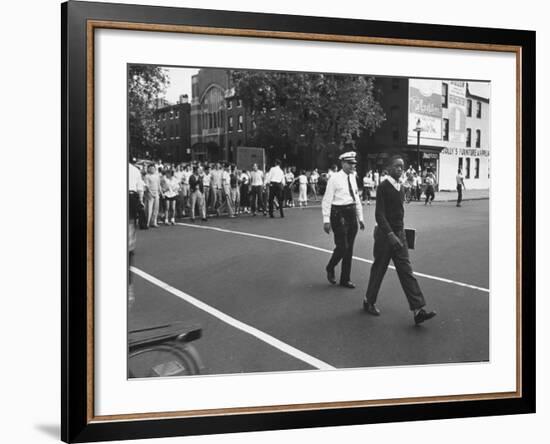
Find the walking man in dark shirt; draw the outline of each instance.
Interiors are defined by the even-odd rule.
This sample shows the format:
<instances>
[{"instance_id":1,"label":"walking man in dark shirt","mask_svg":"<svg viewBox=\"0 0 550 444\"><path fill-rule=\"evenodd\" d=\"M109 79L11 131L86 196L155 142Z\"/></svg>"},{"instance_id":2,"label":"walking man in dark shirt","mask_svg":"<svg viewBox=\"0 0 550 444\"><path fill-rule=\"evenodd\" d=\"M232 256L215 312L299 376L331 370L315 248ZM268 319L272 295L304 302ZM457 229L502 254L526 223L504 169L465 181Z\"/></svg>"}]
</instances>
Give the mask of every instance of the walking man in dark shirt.
<instances>
[{"instance_id":1,"label":"walking man in dark shirt","mask_svg":"<svg viewBox=\"0 0 550 444\"><path fill-rule=\"evenodd\" d=\"M381 284L389 264L390 259L393 260L400 282L407 299L410 308L413 313L415 323L419 324L437 315L434 311L428 311L423 308L426 304L421 290L413 272L409 257L408 248L404 228L404 191L399 181L404 168L404 162L402 156L394 156L390 159L389 168L389 175L385 181L381 182L377 190L375 216L377 224L374 233L374 246L373 250L374 262L371 269L367 291L363 306L364 310L371 315L379 316L380 312L375 305Z\"/></svg>"}]
</instances>

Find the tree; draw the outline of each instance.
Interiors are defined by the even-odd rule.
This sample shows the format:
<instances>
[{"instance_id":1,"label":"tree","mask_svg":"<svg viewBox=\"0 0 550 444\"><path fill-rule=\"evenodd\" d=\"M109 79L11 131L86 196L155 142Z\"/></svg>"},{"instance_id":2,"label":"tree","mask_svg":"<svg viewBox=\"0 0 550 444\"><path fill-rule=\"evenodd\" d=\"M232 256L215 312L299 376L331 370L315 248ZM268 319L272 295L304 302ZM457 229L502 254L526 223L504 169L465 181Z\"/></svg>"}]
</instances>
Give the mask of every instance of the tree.
<instances>
[{"instance_id":1,"label":"tree","mask_svg":"<svg viewBox=\"0 0 550 444\"><path fill-rule=\"evenodd\" d=\"M251 71L232 71L232 77L237 95L252 114L256 125L256 129L253 142L262 146L274 146L285 152L293 153L305 163L309 163L323 151L328 158L335 158L337 153L345 148L354 148L356 139L364 132L371 134L385 119L381 106L375 99L373 77L358 75Z\"/></svg>"},{"instance_id":2,"label":"tree","mask_svg":"<svg viewBox=\"0 0 550 444\"><path fill-rule=\"evenodd\" d=\"M168 76L165 70L159 67L143 65L130 65L128 76L129 127L130 147L130 156L141 157L147 152L155 152L158 146L161 134L160 129L154 117L155 103L159 96L164 93L169 82Z\"/></svg>"}]
</instances>

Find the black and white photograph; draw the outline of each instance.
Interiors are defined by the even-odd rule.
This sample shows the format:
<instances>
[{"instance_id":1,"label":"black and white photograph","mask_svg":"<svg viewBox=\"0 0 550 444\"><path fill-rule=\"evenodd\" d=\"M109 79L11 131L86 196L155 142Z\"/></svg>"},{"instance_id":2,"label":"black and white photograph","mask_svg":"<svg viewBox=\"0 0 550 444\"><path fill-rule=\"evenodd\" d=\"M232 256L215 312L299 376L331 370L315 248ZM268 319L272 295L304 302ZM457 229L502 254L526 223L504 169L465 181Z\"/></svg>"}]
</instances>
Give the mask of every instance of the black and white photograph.
<instances>
[{"instance_id":1,"label":"black and white photograph","mask_svg":"<svg viewBox=\"0 0 550 444\"><path fill-rule=\"evenodd\" d=\"M128 241L127 314L127 378L168 377L341 370L377 367L455 365L490 362L490 297L491 81L474 78L449 78L243 69L236 67L199 67L129 63L127 67Z\"/></svg>"}]
</instances>

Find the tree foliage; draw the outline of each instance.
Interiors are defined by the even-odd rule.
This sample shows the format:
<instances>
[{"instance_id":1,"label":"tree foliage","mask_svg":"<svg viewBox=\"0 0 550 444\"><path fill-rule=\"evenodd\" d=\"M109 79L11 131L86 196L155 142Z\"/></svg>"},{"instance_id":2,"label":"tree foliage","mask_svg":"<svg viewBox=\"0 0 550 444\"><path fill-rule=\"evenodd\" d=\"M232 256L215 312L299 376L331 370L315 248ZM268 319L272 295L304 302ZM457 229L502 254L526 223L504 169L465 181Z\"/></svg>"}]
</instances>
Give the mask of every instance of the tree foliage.
<instances>
[{"instance_id":1,"label":"tree foliage","mask_svg":"<svg viewBox=\"0 0 550 444\"><path fill-rule=\"evenodd\" d=\"M143 65L130 65L128 76L129 129L130 145L130 156L142 157L146 151L152 152L156 151L161 136L160 129L154 117L155 103L159 96L164 93L169 82L168 75L162 68L153 66Z\"/></svg>"},{"instance_id":2,"label":"tree foliage","mask_svg":"<svg viewBox=\"0 0 550 444\"><path fill-rule=\"evenodd\" d=\"M245 106L253 113L256 124L255 143L264 146L274 145L284 150L297 150L302 147L310 147L317 151L331 149L337 151L355 147L355 142L362 133L372 133L385 119L382 108L375 98L373 77L357 75L247 71L233 71L232 76L237 95L242 99Z\"/></svg>"}]
</instances>

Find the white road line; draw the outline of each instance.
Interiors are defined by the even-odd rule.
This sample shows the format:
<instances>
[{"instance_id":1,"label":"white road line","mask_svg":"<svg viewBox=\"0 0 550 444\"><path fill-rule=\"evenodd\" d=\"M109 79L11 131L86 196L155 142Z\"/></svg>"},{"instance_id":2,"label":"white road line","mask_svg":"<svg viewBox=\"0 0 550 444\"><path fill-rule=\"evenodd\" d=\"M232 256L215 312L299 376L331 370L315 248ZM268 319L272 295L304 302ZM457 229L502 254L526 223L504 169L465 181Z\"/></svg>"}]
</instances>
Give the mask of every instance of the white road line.
<instances>
[{"instance_id":1,"label":"white road line","mask_svg":"<svg viewBox=\"0 0 550 444\"><path fill-rule=\"evenodd\" d=\"M330 250L303 243L273 237L238 231L231 230L215 227L183 223L176 223L176 225L201 229L216 231L233 234L263 239L297 246L331 254L332 254L332 250ZM438 281L441 282L451 284L484 292L489 293L489 289L465 283L444 278L423 273L420 273L415 271L414 274L416 276ZM352 258L361 262L372 264L372 260L367 259L355 256ZM389 268L396 270L395 267L390 265Z\"/></svg>"},{"instance_id":2,"label":"white road line","mask_svg":"<svg viewBox=\"0 0 550 444\"><path fill-rule=\"evenodd\" d=\"M137 275L166 291L180 298L226 323L244 332L249 334L291 356L321 370L334 370L336 368L289 345L275 338L224 313L186 293L177 289L147 273L135 267L130 267L130 270Z\"/></svg>"}]
</instances>

